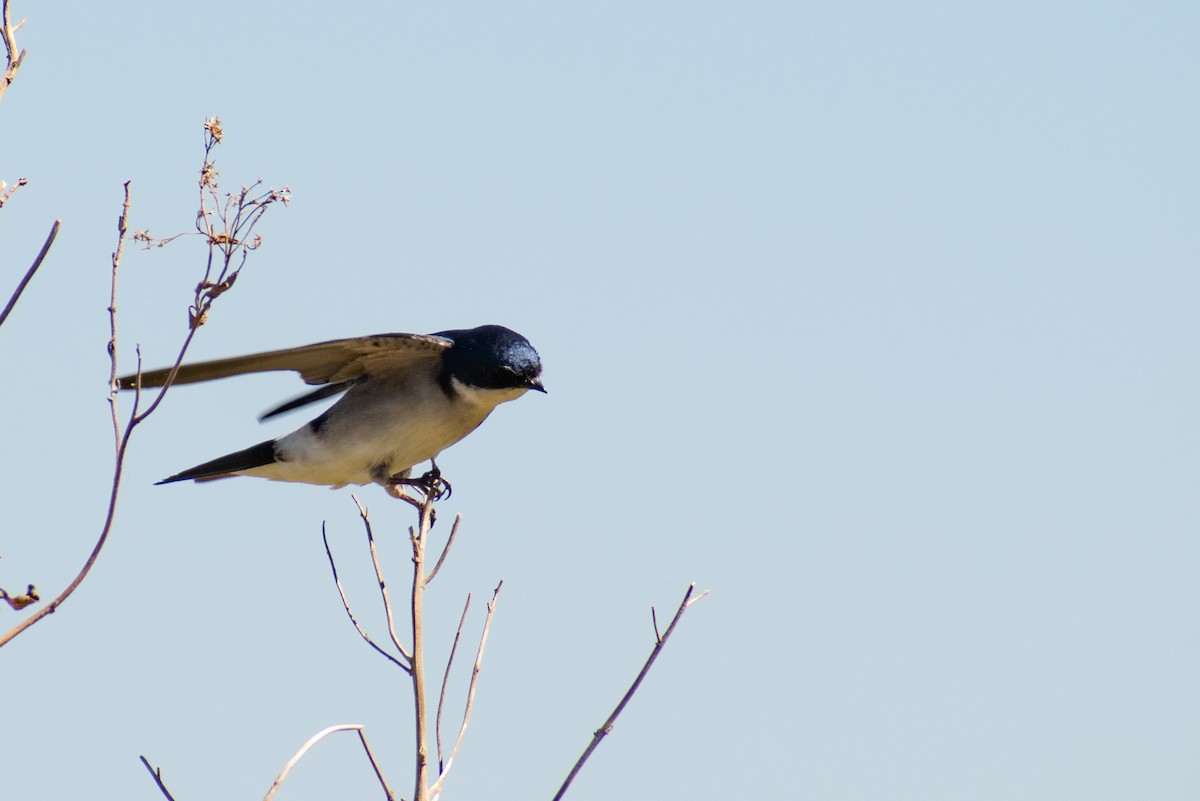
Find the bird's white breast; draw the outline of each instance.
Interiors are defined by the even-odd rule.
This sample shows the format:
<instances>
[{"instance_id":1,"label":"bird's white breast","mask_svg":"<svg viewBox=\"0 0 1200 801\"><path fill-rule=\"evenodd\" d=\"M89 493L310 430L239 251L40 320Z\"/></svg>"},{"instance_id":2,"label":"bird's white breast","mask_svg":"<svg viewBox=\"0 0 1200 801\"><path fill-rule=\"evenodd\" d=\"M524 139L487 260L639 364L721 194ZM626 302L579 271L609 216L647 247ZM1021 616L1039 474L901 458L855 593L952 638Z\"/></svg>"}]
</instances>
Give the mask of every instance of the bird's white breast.
<instances>
[{"instance_id":1,"label":"bird's white breast","mask_svg":"<svg viewBox=\"0 0 1200 801\"><path fill-rule=\"evenodd\" d=\"M244 472L270 479L337 486L373 483L381 472L391 476L437 456L442 450L460 440L480 425L497 405L521 396L525 389L492 390L470 387L452 378L453 397L447 395L432 375L406 376L373 379L353 387L325 415L316 431L309 423L276 441L277 462Z\"/></svg>"}]
</instances>

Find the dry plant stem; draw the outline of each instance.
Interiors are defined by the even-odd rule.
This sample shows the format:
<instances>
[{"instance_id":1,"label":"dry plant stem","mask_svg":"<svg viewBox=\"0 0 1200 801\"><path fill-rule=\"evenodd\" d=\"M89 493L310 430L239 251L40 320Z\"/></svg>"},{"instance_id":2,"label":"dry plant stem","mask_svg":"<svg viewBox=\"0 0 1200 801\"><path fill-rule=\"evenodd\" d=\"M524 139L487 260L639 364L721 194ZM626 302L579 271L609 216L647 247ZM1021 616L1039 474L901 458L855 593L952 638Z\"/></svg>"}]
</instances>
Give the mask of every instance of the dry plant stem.
<instances>
[{"instance_id":1,"label":"dry plant stem","mask_svg":"<svg viewBox=\"0 0 1200 801\"><path fill-rule=\"evenodd\" d=\"M338 575L336 565L329 544L324 523L322 527L322 535L326 553L337 589L345 610L353 626L367 644L394 664L406 672L410 671L409 667L376 643L361 627L351 609Z\"/></svg>"},{"instance_id":2,"label":"dry plant stem","mask_svg":"<svg viewBox=\"0 0 1200 801\"><path fill-rule=\"evenodd\" d=\"M230 274L229 267L236 253L241 252L244 266L247 251L257 246L258 237L251 243L243 243L227 233L210 236L206 280L197 287L196 300L188 332L169 376L148 408L140 413L141 392L140 383L136 387L128 423L122 431L117 404L117 312L116 301L119 267L127 234L130 203L130 182L124 183L124 202L118 222L118 243L113 255L109 311L110 321L110 338L107 344L110 361L110 401L116 454L108 507L101 532L91 553L76 577L55 599L0 637L0 648L31 626L52 613L71 595L88 574L98 558L113 525L126 453L133 432L163 401L194 337L216 298L229 288L241 266ZM231 204L236 205L234 235L249 235L269 205L277 201L287 202L290 197L289 190L271 190L256 198L246 200L247 189L230 196L224 212L217 210L228 227L228 210ZM207 279L211 274L215 248L223 253L222 283L214 287ZM215 175L207 158L211 145L206 146L206 171L201 180L202 204L205 188L215 190ZM3 4L3 32L7 42L16 28L8 25L8 0L0 0ZM205 219L209 213L203 204L198 215ZM206 123L209 139L214 139L210 125ZM142 371L138 350L138 375Z\"/></svg>"},{"instance_id":3,"label":"dry plant stem","mask_svg":"<svg viewBox=\"0 0 1200 801\"><path fill-rule=\"evenodd\" d=\"M400 641L395 628L393 609L380 564L373 534L373 530L367 510L353 493L351 497L357 507L364 526L368 541L369 550L382 600L384 605L389 634L393 643L408 665L412 665L412 656ZM404 669L411 674L411 670L406 666Z\"/></svg>"},{"instance_id":4,"label":"dry plant stem","mask_svg":"<svg viewBox=\"0 0 1200 801\"><path fill-rule=\"evenodd\" d=\"M665 632L660 637L656 631L656 643L645 663L632 684L613 711L601 727L595 731L591 741L573 767L562 785L553 798L558 801L562 798L578 773L604 737L611 732L616 720L639 687L671 635L686 609L706 595L707 591L693 598L695 587L694 582L688 588L683 599Z\"/></svg>"},{"instance_id":5,"label":"dry plant stem","mask_svg":"<svg viewBox=\"0 0 1200 801\"><path fill-rule=\"evenodd\" d=\"M246 191L231 194L222 209L216 194L216 171L210 159L212 150L219 141L207 123L204 162L198 184L200 204L197 214L197 230L207 237L208 251L204 275L197 285L189 317L189 331L168 376L155 398L144 412L137 414L138 400L134 403L133 424L139 423L155 411L172 385L186 353L199 327L205 323L214 301L232 286L245 263L251 246L237 237L250 234L268 206L278 195L273 189L265 195L246 202ZM215 212L225 227L219 232L206 222ZM216 281L211 280L217 252L221 253L221 269ZM235 199L237 203L235 217L231 224L228 210ZM241 261L235 270L230 268L234 258L240 251ZM252 209L247 220L243 220L241 215L247 206ZM286 203L287 189L277 198ZM211 210L208 205L210 199L216 205Z\"/></svg>"},{"instance_id":6,"label":"dry plant stem","mask_svg":"<svg viewBox=\"0 0 1200 801\"><path fill-rule=\"evenodd\" d=\"M53 600L0 637L1 648L28 628L55 611L75 590L90 572L106 542L113 524L128 443L137 421L133 418L122 435L120 418L116 402L116 386L117 364L116 360L117 318L116 300L119 268L127 231L127 223L131 201L129 182L124 183L124 198L121 215L118 220L118 244L112 255L110 302L108 309L110 320L110 338L107 345L110 358L110 393L109 398L116 448L115 461L107 510L100 534L90 554L81 569L67 587Z\"/></svg>"},{"instance_id":7,"label":"dry plant stem","mask_svg":"<svg viewBox=\"0 0 1200 801\"><path fill-rule=\"evenodd\" d=\"M503 585L502 580L494 590L492 598L487 607L487 612L468 689L467 699L465 705L463 719L449 757L440 773L439 777L430 790L431 796L436 798L449 771L452 766L458 750L462 743L470 720L479 675L481 671L484 652L493 618L498 595Z\"/></svg>"},{"instance_id":8,"label":"dry plant stem","mask_svg":"<svg viewBox=\"0 0 1200 801\"><path fill-rule=\"evenodd\" d=\"M163 796L170 801L175 801L173 796L166 787L162 779L160 770L152 767L147 758L142 754L139 759L151 775Z\"/></svg>"},{"instance_id":9,"label":"dry plant stem","mask_svg":"<svg viewBox=\"0 0 1200 801\"><path fill-rule=\"evenodd\" d=\"M18 189L28 184L28 180L23 177L18 179L16 183L6 188L4 182L0 180L0 209L8 202Z\"/></svg>"},{"instance_id":10,"label":"dry plant stem","mask_svg":"<svg viewBox=\"0 0 1200 801\"><path fill-rule=\"evenodd\" d=\"M15 38L15 32L22 25L23 21L15 26L11 25L10 16L9 0L3 0L0 10L0 35L4 40L7 57L6 69L0 81L0 99L12 84L27 52L21 49L18 54Z\"/></svg>"},{"instance_id":11,"label":"dry plant stem","mask_svg":"<svg viewBox=\"0 0 1200 801\"><path fill-rule=\"evenodd\" d=\"M472 595L468 593L448 658L446 668L443 676L435 721L435 737L438 756L439 776L444 772L444 755L442 739L442 717L448 681L456 654L457 648L471 603Z\"/></svg>"},{"instance_id":12,"label":"dry plant stem","mask_svg":"<svg viewBox=\"0 0 1200 801\"><path fill-rule=\"evenodd\" d=\"M393 643L403 656L405 661L398 660L375 643L358 624L345 596L323 525L323 538L333 577L348 616L362 638L377 651L409 673L413 683L414 711L417 744L414 801L423 801L436 796L464 738L471 712L485 647L502 581L494 592L488 610L468 690L463 719L448 759L443 760L441 724L448 681L471 601L468 595L444 674L437 708L435 730L438 759L438 780L428 787L429 772L428 723L424 661L423 603L425 589L446 558L461 523L461 515L457 515L448 539L433 570L425 575L426 548L433 521L434 498L424 493L420 499L411 501L419 513L419 524L409 529L413 566L413 581L410 607L413 639L411 653L402 646L395 631L392 605L383 576L368 512L355 495L351 496L362 519Z\"/></svg>"},{"instance_id":13,"label":"dry plant stem","mask_svg":"<svg viewBox=\"0 0 1200 801\"><path fill-rule=\"evenodd\" d=\"M446 558L457 533L462 519L461 512L456 517L446 543L433 569L426 578L426 586L434 579L440 570Z\"/></svg>"},{"instance_id":14,"label":"dry plant stem","mask_svg":"<svg viewBox=\"0 0 1200 801\"><path fill-rule=\"evenodd\" d=\"M0 314L0 325L3 325L31 280L40 267L55 239L61 224L61 220L55 220L47 238L36 258L18 284L10 299Z\"/></svg>"},{"instance_id":15,"label":"dry plant stem","mask_svg":"<svg viewBox=\"0 0 1200 801\"><path fill-rule=\"evenodd\" d=\"M264 801L270 801L274 797L280 786L291 770L305 754L310 749L323 738L331 734L341 731L357 731L360 741L384 792L388 801L393 801L394 796L383 775L376 759L366 739L362 725L356 724L343 724L329 727L317 733L307 741L285 765L264 797Z\"/></svg>"},{"instance_id":16,"label":"dry plant stem","mask_svg":"<svg viewBox=\"0 0 1200 801\"><path fill-rule=\"evenodd\" d=\"M413 554L413 576L411 600L411 614L413 641L411 665L411 674L413 686L416 739L416 756L414 801L425 801L429 798L427 785L428 767L428 738L426 708L423 630L422 626L423 610L423 600L426 577L424 572L426 543L432 523L433 499L430 495L423 495L419 509L419 526L415 529L409 528Z\"/></svg>"}]
</instances>

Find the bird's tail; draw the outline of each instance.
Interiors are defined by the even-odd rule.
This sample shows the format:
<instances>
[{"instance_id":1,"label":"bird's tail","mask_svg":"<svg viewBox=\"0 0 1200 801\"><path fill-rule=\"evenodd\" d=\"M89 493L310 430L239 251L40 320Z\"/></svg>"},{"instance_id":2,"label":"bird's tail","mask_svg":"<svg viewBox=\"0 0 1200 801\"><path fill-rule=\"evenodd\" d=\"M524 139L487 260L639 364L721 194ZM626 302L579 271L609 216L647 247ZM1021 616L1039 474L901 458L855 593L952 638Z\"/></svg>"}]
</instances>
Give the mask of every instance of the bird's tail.
<instances>
[{"instance_id":1,"label":"bird's tail","mask_svg":"<svg viewBox=\"0 0 1200 801\"><path fill-rule=\"evenodd\" d=\"M187 480L205 481L228 477L248 469L274 463L276 459L274 440L270 440L246 449L223 456L175 474L156 483L164 484Z\"/></svg>"}]
</instances>

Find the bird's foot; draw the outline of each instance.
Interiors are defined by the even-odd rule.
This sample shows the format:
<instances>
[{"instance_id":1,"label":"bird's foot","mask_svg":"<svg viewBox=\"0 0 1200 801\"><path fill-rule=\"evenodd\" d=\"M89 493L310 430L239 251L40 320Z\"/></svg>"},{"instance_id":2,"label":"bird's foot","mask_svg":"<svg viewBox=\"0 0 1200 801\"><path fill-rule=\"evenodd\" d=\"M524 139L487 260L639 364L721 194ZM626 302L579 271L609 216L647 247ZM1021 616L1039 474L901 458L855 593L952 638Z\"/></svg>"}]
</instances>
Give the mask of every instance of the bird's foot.
<instances>
[{"instance_id":1,"label":"bird's foot","mask_svg":"<svg viewBox=\"0 0 1200 801\"><path fill-rule=\"evenodd\" d=\"M412 486L420 491L433 501L439 501L450 497L452 493L452 485L444 478L435 463L431 462L432 468L417 478L410 478L405 472L390 477L388 481L390 488L389 492L396 497L401 497L419 506L418 502L404 494L400 487L405 486Z\"/></svg>"},{"instance_id":2,"label":"bird's foot","mask_svg":"<svg viewBox=\"0 0 1200 801\"><path fill-rule=\"evenodd\" d=\"M381 484L389 496L406 502L412 505L419 510L421 507L421 502L405 493L399 481L389 480Z\"/></svg>"}]
</instances>

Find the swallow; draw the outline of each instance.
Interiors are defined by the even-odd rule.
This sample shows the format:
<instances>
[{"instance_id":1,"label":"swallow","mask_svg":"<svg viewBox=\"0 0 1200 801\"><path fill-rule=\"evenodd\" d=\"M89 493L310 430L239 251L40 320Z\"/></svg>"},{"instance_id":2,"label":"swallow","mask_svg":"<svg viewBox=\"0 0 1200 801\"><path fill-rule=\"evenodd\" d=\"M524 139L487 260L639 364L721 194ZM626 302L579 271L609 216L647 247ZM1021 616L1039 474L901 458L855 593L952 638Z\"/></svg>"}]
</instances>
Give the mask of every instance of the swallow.
<instances>
[{"instance_id":1,"label":"swallow","mask_svg":"<svg viewBox=\"0 0 1200 801\"><path fill-rule=\"evenodd\" d=\"M517 399L530 390L545 393L539 354L525 337L500 325L485 325L474 328L441 331L430 335L392 333L323 342L299 347L179 366L171 384L188 384L265 371L295 371L308 384L319 388L274 407L261 416L261 420L340 394L341 398L319 416L292 432L176 473L156 483L163 484L190 480L200 482L239 476L331 486L379 484L391 495L409 500L401 487L443 483L434 460L444 450L473 432L499 404ZM160 387L171 377L171 367L120 377L117 384L123 389ZM413 467L428 460L433 468L420 479L409 479Z\"/></svg>"}]
</instances>

